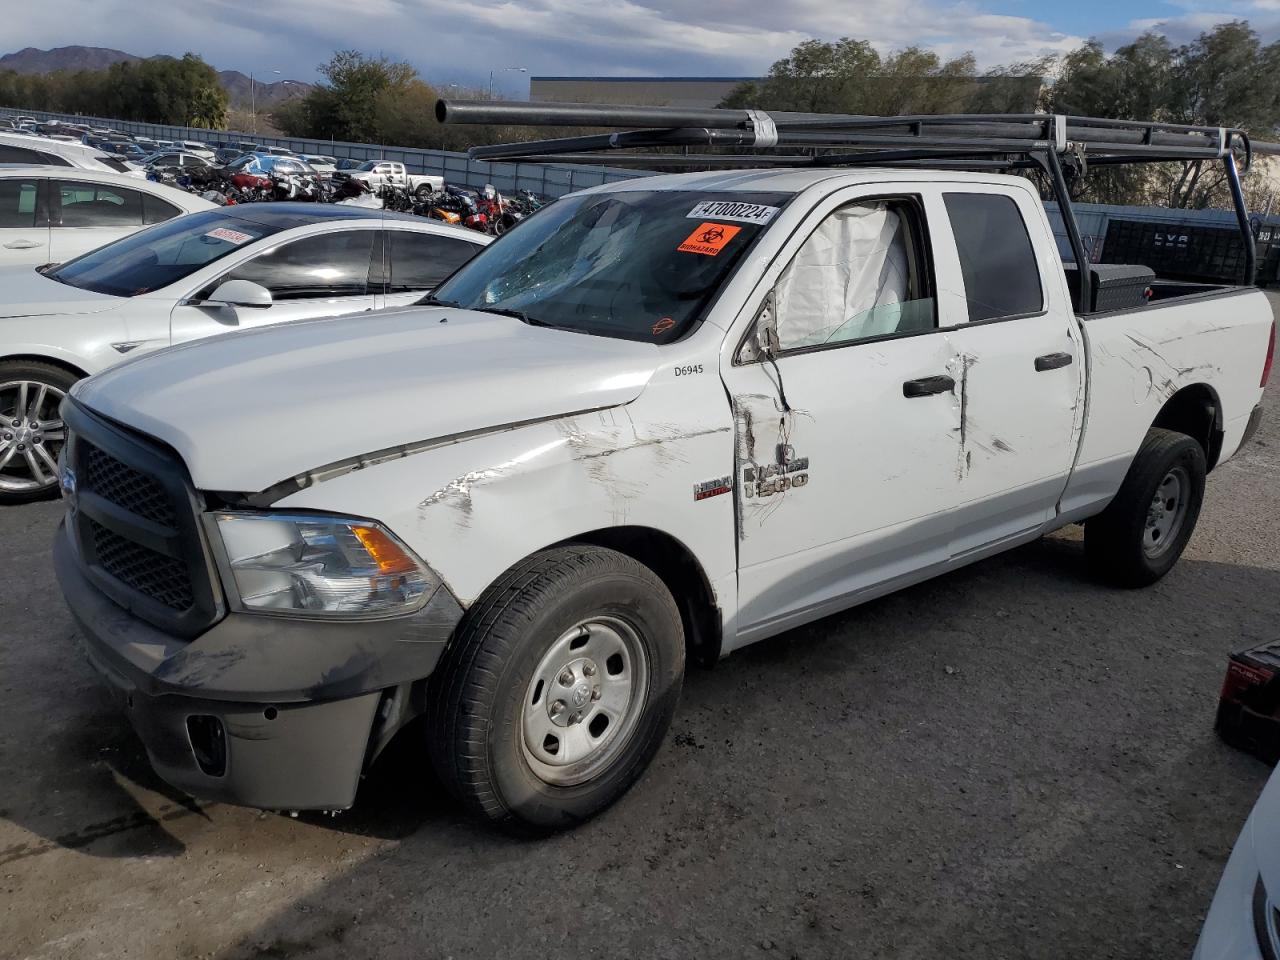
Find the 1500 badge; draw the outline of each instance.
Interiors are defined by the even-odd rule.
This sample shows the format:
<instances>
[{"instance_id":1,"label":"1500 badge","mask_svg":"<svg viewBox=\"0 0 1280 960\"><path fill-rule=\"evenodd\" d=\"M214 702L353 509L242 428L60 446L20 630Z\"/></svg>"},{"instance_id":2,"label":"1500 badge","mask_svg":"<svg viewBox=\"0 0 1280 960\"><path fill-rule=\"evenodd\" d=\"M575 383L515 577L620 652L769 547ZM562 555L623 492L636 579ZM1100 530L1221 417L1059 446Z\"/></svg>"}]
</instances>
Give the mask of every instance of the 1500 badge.
<instances>
[{"instance_id":1,"label":"1500 badge","mask_svg":"<svg viewBox=\"0 0 1280 960\"><path fill-rule=\"evenodd\" d=\"M809 457L791 459L783 464L758 467L750 466L743 470L743 495L747 498L762 498L793 489L800 489L808 484Z\"/></svg>"}]
</instances>

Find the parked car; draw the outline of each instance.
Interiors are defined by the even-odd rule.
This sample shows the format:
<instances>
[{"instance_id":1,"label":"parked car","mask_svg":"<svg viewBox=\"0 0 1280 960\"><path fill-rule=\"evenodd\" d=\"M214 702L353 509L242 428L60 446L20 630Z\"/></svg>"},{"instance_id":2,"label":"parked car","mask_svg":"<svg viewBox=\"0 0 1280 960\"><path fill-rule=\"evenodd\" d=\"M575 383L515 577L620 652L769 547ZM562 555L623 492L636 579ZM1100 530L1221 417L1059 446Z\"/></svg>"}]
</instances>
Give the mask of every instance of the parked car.
<instances>
[{"instance_id":1,"label":"parked car","mask_svg":"<svg viewBox=\"0 0 1280 960\"><path fill-rule=\"evenodd\" d=\"M1192 960L1270 960L1280 955L1280 800L1280 771L1271 775L1241 831L1227 863L1203 925Z\"/></svg>"},{"instance_id":2,"label":"parked car","mask_svg":"<svg viewBox=\"0 0 1280 960\"><path fill-rule=\"evenodd\" d=\"M237 330L308 318L361 312L410 304L486 245L488 238L419 217L330 205L260 203L205 210L161 224L44 271L26 267L0 268L0 407L13 421L46 425L57 419L57 402L79 378L169 345ZM60 445L52 435L26 457L10 455L0 434L0 503L26 502L54 492L57 483L42 454L56 457Z\"/></svg>"},{"instance_id":3,"label":"parked car","mask_svg":"<svg viewBox=\"0 0 1280 960\"><path fill-rule=\"evenodd\" d=\"M279 809L350 807L361 772L400 727L424 712L429 751L442 781L473 812L525 831L577 824L620 796L653 758L675 711L687 656L716 656L1085 520L1086 557L1102 577L1131 586L1154 581L1171 569L1195 527L1207 472L1233 455L1256 429L1275 321L1264 293L1251 289L1137 285L1128 308L1077 318L1051 227L1035 185L1019 177L910 168L703 173L624 180L557 200L496 241L411 309L247 332L124 364L80 384L66 402L68 515L55 545L55 570L94 664L122 694L159 775L191 795ZM149 491L145 516L116 485Z\"/></svg>"},{"instance_id":4,"label":"parked car","mask_svg":"<svg viewBox=\"0 0 1280 960\"><path fill-rule=\"evenodd\" d=\"M112 155L137 164L147 157L157 152L155 149L148 150L139 144L131 141L116 141L109 143L104 143L102 149L109 151Z\"/></svg>"},{"instance_id":5,"label":"parked car","mask_svg":"<svg viewBox=\"0 0 1280 960\"><path fill-rule=\"evenodd\" d=\"M81 169L131 174L141 177L141 171L131 171L126 163L109 155L110 151L102 148L92 148L79 143L66 143L28 134L0 132L0 164L47 165L74 167Z\"/></svg>"},{"instance_id":6,"label":"parked car","mask_svg":"<svg viewBox=\"0 0 1280 960\"><path fill-rule=\"evenodd\" d=\"M142 166L149 169L163 167L180 168L184 170L206 170L215 165L203 156L185 151L164 151L149 156L138 161Z\"/></svg>"},{"instance_id":7,"label":"parked car","mask_svg":"<svg viewBox=\"0 0 1280 960\"><path fill-rule=\"evenodd\" d=\"M247 174L259 176L296 174L301 175L314 175L315 171L301 158L281 156L263 153L244 154L225 166L224 170L228 175Z\"/></svg>"},{"instance_id":8,"label":"parked car","mask_svg":"<svg viewBox=\"0 0 1280 960\"><path fill-rule=\"evenodd\" d=\"M215 151L208 145L199 141L188 140L177 143L177 148L183 151L203 158L209 161L213 161L215 157Z\"/></svg>"},{"instance_id":9,"label":"parked car","mask_svg":"<svg viewBox=\"0 0 1280 960\"><path fill-rule=\"evenodd\" d=\"M67 260L156 223L187 213L216 208L211 202L182 190L119 173L50 166L0 168L0 266L35 265ZM0 303L9 295L0 287Z\"/></svg>"},{"instance_id":10,"label":"parked car","mask_svg":"<svg viewBox=\"0 0 1280 960\"><path fill-rule=\"evenodd\" d=\"M225 165L229 164L243 156L245 153L236 147L221 147L214 151L214 163L221 165Z\"/></svg>"},{"instance_id":11,"label":"parked car","mask_svg":"<svg viewBox=\"0 0 1280 960\"><path fill-rule=\"evenodd\" d=\"M363 161L351 158L339 158L335 165L336 170L345 171L358 170Z\"/></svg>"},{"instance_id":12,"label":"parked car","mask_svg":"<svg viewBox=\"0 0 1280 960\"><path fill-rule=\"evenodd\" d=\"M302 155L301 159L307 162L315 172L319 176L324 179L330 179L335 171L337 161L333 157L322 155Z\"/></svg>"},{"instance_id":13,"label":"parked car","mask_svg":"<svg viewBox=\"0 0 1280 960\"><path fill-rule=\"evenodd\" d=\"M405 187L422 199L444 188L443 176L408 173L404 164L390 161L370 160L353 170L338 171L334 176L334 180L354 179L362 181L375 191L384 184Z\"/></svg>"}]
</instances>

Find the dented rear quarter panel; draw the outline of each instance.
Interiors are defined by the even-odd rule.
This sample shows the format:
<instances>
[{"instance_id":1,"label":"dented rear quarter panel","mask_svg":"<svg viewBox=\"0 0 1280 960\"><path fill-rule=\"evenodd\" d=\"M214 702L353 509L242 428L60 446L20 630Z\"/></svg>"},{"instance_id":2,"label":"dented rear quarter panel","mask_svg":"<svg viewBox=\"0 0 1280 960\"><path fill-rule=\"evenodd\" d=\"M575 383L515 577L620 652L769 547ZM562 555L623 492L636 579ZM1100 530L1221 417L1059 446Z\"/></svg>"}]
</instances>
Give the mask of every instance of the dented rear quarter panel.
<instances>
[{"instance_id":1,"label":"dented rear quarter panel","mask_svg":"<svg viewBox=\"0 0 1280 960\"><path fill-rule=\"evenodd\" d=\"M1076 466L1062 502L1064 516L1099 510L1115 494L1145 435L1168 400L1181 389L1200 383L1211 387L1219 400L1224 437L1219 463L1229 458L1239 447L1250 414L1263 395L1260 380L1274 314L1264 292L1243 288L1151 306L1134 311L1100 314L1081 320L1090 365L1086 419Z\"/></svg>"}]
</instances>

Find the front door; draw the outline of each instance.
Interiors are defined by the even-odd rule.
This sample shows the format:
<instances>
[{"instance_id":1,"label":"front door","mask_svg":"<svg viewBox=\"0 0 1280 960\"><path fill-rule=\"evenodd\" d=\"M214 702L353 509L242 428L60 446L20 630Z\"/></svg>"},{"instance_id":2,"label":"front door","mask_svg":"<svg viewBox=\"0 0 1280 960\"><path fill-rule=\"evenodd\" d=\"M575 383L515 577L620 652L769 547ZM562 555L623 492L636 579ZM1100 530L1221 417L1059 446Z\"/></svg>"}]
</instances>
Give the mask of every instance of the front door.
<instances>
[{"instance_id":1,"label":"front door","mask_svg":"<svg viewBox=\"0 0 1280 960\"><path fill-rule=\"evenodd\" d=\"M378 230L361 229L325 232L285 242L244 261L188 297L197 303L180 302L173 310L171 318L171 342L177 343L235 330L314 317L333 316L373 310L376 296L369 288L371 256ZM211 296L220 284L231 279L249 280L270 290L274 301L270 307L239 307L200 305L199 301Z\"/></svg>"},{"instance_id":2,"label":"front door","mask_svg":"<svg viewBox=\"0 0 1280 960\"><path fill-rule=\"evenodd\" d=\"M906 184L899 190L880 186L873 198L844 190L818 208L770 270L749 307L757 325L774 328L772 350L749 342L723 359L721 373L733 405L736 435L736 491L738 496L739 640L743 642L816 618L904 581L922 569L949 560L952 511L958 502L958 405L953 391L958 355L949 338L938 329L937 288L957 282L931 253L922 195Z\"/></svg>"},{"instance_id":3,"label":"front door","mask_svg":"<svg viewBox=\"0 0 1280 960\"><path fill-rule=\"evenodd\" d=\"M47 213L47 203L44 194L48 181L36 177L14 176L0 179L0 265L40 264L48 262L49 238L50 231Z\"/></svg>"}]
</instances>

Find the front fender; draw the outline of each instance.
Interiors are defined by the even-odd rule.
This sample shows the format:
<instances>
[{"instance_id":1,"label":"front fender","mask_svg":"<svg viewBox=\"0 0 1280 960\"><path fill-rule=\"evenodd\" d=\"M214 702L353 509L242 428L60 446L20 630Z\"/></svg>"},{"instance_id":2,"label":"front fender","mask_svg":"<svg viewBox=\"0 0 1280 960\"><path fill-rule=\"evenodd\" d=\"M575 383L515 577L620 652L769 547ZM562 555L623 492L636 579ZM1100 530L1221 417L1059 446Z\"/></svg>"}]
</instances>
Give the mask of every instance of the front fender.
<instances>
[{"instance_id":1,"label":"front fender","mask_svg":"<svg viewBox=\"0 0 1280 960\"><path fill-rule=\"evenodd\" d=\"M371 517L386 524L432 566L465 608L504 571L531 553L586 532L618 526L647 526L664 532L686 545L712 583L735 570L733 495L694 498L696 485L733 473L733 434L721 394L719 405L704 408L705 418L666 423L641 420L626 406L539 423L456 443L344 475L293 494L277 503L276 508L318 509Z\"/></svg>"}]
</instances>

